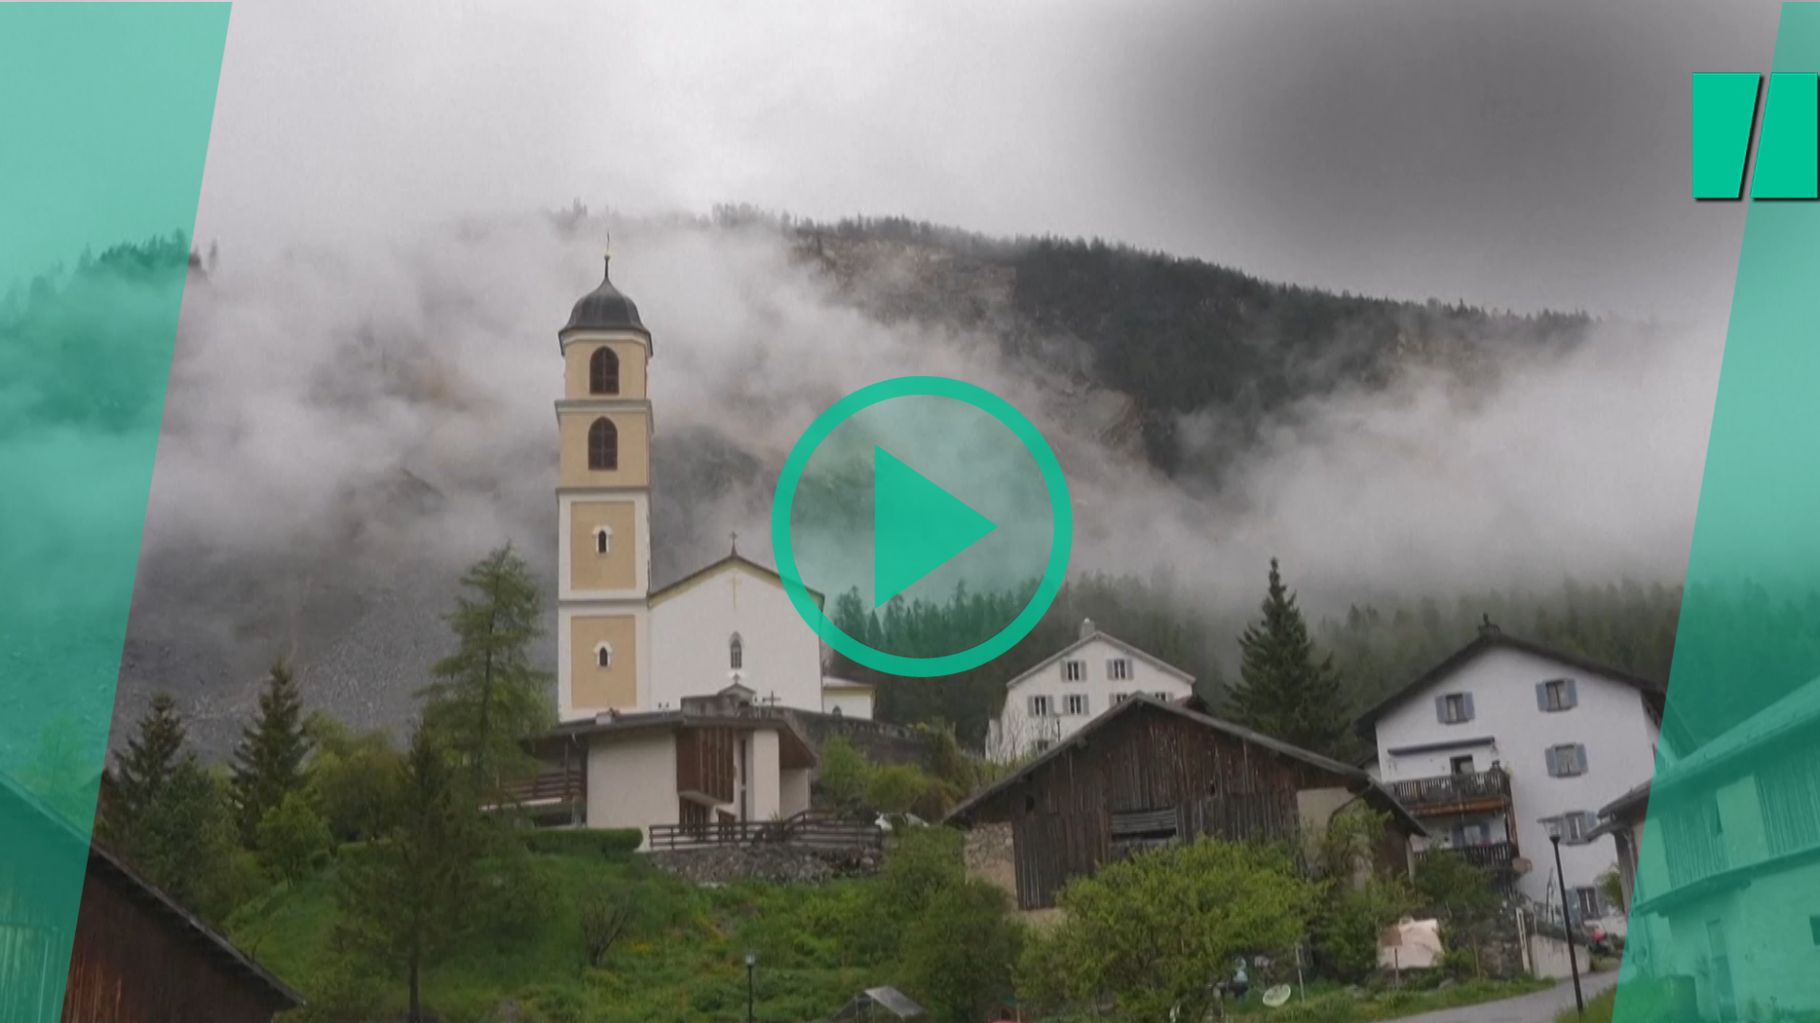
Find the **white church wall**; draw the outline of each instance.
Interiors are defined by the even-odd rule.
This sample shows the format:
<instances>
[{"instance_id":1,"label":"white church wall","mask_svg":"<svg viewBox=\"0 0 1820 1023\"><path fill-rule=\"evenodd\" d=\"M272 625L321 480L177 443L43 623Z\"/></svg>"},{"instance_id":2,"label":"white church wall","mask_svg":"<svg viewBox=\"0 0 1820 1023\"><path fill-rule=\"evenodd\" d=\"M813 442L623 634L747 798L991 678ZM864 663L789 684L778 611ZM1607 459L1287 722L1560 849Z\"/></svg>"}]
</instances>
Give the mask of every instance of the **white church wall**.
<instances>
[{"instance_id":1,"label":"white church wall","mask_svg":"<svg viewBox=\"0 0 1820 1023\"><path fill-rule=\"evenodd\" d=\"M788 817L809 809L811 798L811 785L810 770L806 768L782 770L780 777L780 812L782 816Z\"/></svg>"},{"instance_id":2,"label":"white church wall","mask_svg":"<svg viewBox=\"0 0 1820 1023\"><path fill-rule=\"evenodd\" d=\"M781 816L782 800L779 754L780 742L778 733L767 728L751 732L746 751L748 771L743 772L743 777L748 780L749 820L766 821Z\"/></svg>"},{"instance_id":3,"label":"white church wall","mask_svg":"<svg viewBox=\"0 0 1820 1023\"><path fill-rule=\"evenodd\" d=\"M674 734L664 730L593 738L587 761L587 826L591 828L637 828L643 831L654 824L676 824L679 812L678 793L675 785L676 757Z\"/></svg>"},{"instance_id":4,"label":"white church wall","mask_svg":"<svg viewBox=\"0 0 1820 1023\"><path fill-rule=\"evenodd\" d=\"M872 689L856 686L851 688L843 687L832 687L823 689L822 712L833 714L837 713L844 717L871 720L874 715L874 695Z\"/></svg>"},{"instance_id":5,"label":"white church wall","mask_svg":"<svg viewBox=\"0 0 1820 1023\"><path fill-rule=\"evenodd\" d=\"M776 698L776 705L818 712L823 707L820 641L797 614L781 584L775 578L733 561L656 599L651 608L653 661L648 709L674 709L685 696L713 695L736 681L752 690L761 704ZM736 633L742 642L741 665L737 670L731 663L730 640Z\"/></svg>"}]
</instances>

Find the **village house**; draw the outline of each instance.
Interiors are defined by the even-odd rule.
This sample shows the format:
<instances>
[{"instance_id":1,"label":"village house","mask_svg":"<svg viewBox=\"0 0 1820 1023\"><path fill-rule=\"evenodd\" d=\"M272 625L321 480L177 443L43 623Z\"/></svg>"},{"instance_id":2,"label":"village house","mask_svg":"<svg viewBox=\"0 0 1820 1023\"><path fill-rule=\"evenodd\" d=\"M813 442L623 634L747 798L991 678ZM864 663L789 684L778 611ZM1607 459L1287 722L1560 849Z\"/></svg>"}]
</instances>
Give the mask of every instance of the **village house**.
<instances>
[{"instance_id":1,"label":"village house","mask_svg":"<svg viewBox=\"0 0 1820 1023\"><path fill-rule=\"evenodd\" d=\"M1563 885L1576 922L1598 922L1613 933L1624 933L1626 916L1602 894L1599 877L1616 866L1609 844L1594 838L1598 809L1649 779L1654 768L1663 692L1657 684L1611 667L1506 634L1487 621L1476 638L1363 714L1356 722L1361 735L1376 741L1378 778L1434 835L1422 851L1444 850L1486 868L1545 915L1559 918ZM1564 882L1555 875L1551 835L1559 835Z\"/></svg>"},{"instance_id":2,"label":"village house","mask_svg":"<svg viewBox=\"0 0 1820 1023\"><path fill-rule=\"evenodd\" d=\"M9 854L0 863L0 1020L60 1020L64 1023L117 1023L126 1019L146 1023L269 1023L275 1014L304 1004L293 990L64 819L9 780L0 777L0 835L4 835ZM63 865L85 859L79 906L72 933L61 904L64 894L53 880L69 874ZM54 998L64 992L60 1013Z\"/></svg>"},{"instance_id":3,"label":"village house","mask_svg":"<svg viewBox=\"0 0 1820 1023\"><path fill-rule=\"evenodd\" d=\"M1422 826L1363 771L1207 715L1186 705L1139 693L1118 701L1017 771L970 797L952 811L946 821L968 829L969 868L1011 891L1021 909L1054 907L1057 893L1070 880L1150 845L1207 837L1235 840L1304 840L1323 831L1332 816L1360 804L1390 817L1386 856L1407 868L1413 864L1409 840L1424 833Z\"/></svg>"},{"instance_id":4,"label":"village house","mask_svg":"<svg viewBox=\"0 0 1820 1023\"><path fill-rule=\"evenodd\" d=\"M1809 682L1672 763L1665 763L1652 780L1602 807L1600 833L1612 835L1632 920L1626 968L1689 988L1702 1019L1784 1018L1820 1012L1820 974L1814 967L1820 952L1820 681Z\"/></svg>"},{"instance_id":5,"label":"village house","mask_svg":"<svg viewBox=\"0 0 1820 1023\"><path fill-rule=\"evenodd\" d=\"M1001 711L989 725L985 750L990 759L1003 763L1046 750L1079 730L1090 720L1123 700L1142 693L1166 702L1185 699L1193 695L1194 677L1098 629L1090 618L1080 622L1077 640L1009 682Z\"/></svg>"}]
</instances>

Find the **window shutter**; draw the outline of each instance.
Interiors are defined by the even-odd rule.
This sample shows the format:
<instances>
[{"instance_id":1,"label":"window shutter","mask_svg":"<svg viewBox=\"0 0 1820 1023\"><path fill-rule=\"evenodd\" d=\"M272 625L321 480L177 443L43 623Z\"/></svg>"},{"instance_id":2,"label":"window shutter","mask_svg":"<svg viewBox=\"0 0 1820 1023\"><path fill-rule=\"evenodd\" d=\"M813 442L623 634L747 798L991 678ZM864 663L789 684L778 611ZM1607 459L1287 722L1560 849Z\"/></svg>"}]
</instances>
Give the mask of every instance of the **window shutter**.
<instances>
[{"instance_id":1,"label":"window shutter","mask_svg":"<svg viewBox=\"0 0 1820 1023\"><path fill-rule=\"evenodd\" d=\"M1470 692L1463 694L1463 709L1464 715L1462 720L1467 721L1473 720L1475 716L1473 696Z\"/></svg>"},{"instance_id":2,"label":"window shutter","mask_svg":"<svg viewBox=\"0 0 1820 1023\"><path fill-rule=\"evenodd\" d=\"M1564 690L1565 701L1564 706L1569 708L1577 706L1577 691L1576 680L1569 678L1564 680Z\"/></svg>"},{"instance_id":3,"label":"window shutter","mask_svg":"<svg viewBox=\"0 0 1820 1023\"><path fill-rule=\"evenodd\" d=\"M1552 777L1557 777L1561 776L1560 764L1558 755L1559 749L1552 747L1546 750L1546 757L1548 774Z\"/></svg>"},{"instance_id":4,"label":"window shutter","mask_svg":"<svg viewBox=\"0 0 1820 1023\"><path fill-rule=\"evenodd\" d=\"M1583 744L1575 744L1573 747L1576 769L1574 773L1578 774L1582 774L1586 773L1588 768L1586 748Z\"/></svg>"},{"instance_id":5,"label":"window shutter","mask_svg":"<svg viewBox=\"0 0 1820 1023\"><path fill-rule=\"evenodd\" d=\"M1538 710L1548 711L1547 696L1547 682L1540 682L1535 684L1535 691Z\"/></svg>"},{"instance_id":6,"label":"window shutter","mask_svg":"<svg viewBox=\"0 0 1820 1023\"><path fill-rule=\"evenodd\" d=\"M1442 723L1447 723L1445 704L1445 695L1440 695L1435 697L1435 705L1437 720Z\"/></svg>"}]
</instances>

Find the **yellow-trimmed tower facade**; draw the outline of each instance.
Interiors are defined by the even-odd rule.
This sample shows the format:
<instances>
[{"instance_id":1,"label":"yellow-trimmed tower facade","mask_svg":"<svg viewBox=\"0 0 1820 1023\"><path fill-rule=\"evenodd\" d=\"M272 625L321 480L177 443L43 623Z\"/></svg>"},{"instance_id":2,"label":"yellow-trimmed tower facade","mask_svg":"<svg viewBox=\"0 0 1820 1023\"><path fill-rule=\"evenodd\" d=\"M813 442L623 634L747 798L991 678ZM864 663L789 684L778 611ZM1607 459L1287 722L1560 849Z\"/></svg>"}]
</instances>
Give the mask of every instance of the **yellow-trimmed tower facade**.
<instances>
[{"instance_id":1,"label":"yellow-trimmed tower facade","mask_svg":"<svg viewBox=\"0 0 1820 1023\"><path fill-rule=\"evenodd\" d=\"M568 322L557 334L564 362L564 390L555 408L559 440L558 708L565 722L647 706L651 692L649 484L653 419L647 384L652 342L634 303L611 283L609 265L600 285L576 302Z\"/></svg>"}]
</instances>

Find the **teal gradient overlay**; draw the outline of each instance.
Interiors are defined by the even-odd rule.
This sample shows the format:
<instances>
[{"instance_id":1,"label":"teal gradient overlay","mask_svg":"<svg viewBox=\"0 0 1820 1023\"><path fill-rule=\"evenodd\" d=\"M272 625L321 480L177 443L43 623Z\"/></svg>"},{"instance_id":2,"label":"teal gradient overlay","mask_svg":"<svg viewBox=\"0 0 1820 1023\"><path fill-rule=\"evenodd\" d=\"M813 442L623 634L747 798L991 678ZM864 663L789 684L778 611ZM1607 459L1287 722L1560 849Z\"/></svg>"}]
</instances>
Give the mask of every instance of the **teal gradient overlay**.
<instances>
[{"instance_id":1,"label":"teal gradient overlay","mask_svg":"<svg viewBox=\"0 0 1820 1023\"><path fill-rule=\"evenodd\" d=\"M38 1023L59 1018L99 779L103 766L174 342L187 274L188 235L193 229L229 15L228 4L0 4L0 288L0 837L0 1023Z\"/></svg>"},{"instance_id":2,"label":"teal gradient overlay","mask_svg":"<svg viewBox=\"0 0 1820 1023\"><path fill-rule=\"evenodd\" d=\"M1655 773L1640 832L1625 828L1637 848L1627 947L1616 1007L1618 1020L1808 1018L1820 1010L1820 682L1820 515L1820 269L1820 202L1752 202L1748 210L1689 561ZM1766 101L1766 118L1792 96L1807 95L1782 109L1807 120L1804 147L1813 148L1812 72L1820 67L1820 4L1784 4L1772 68L1794 86Z\"/></svg>"},{"instance_id":3,"label":"teal gradient overlay","mask_svg":"<svg viewBox=\"0 0 1820 1023\"><path fill-rule=\"evenodd\" d=\"M1813 73L1773 73L1765 100L1752 185L1752 199L1814 199L1820 192L1820 75Z\"/></svg>"},{"instance_id":4,"label":"teal gradient overlay","mask_svg":"<svg viewBox=\"0 0 1820 1023\"><path fill-rule=\"evenodd\" d=\"M1691 97L1692 185L1694 198L1736 200L1741 196L1744 170L1759 93L1760 75L1747 73L1695 73L1692 77Z\"/></svg>"},{"instance_id":5,"label":"teal gradient overlay","mask_svg":"<svg viewBox=\"0 0 1820 1023\"><path fill-rule=\"evenodd\" d=\"M880 381L850 393L815 418L787 455L773 499L771 535L779 573L797 613L835 650L876 671L907 677L941 677L974 668L1009 650L1038 624L1061 590L1073 546L1073 509L1061 463L1038 429L1012 404L979 386L947 377L909 376ZM1032 593L1014 617L971 648L929 656L908 656L875 648L837 626L817 598L839 593L854 578L848 573L859 560L883 561L885 573L910 584L904 596L936 595L951 579L946 570L975 557L997 562L997 570L968 588L1008 591L1016 581L1032 582ZM874 532L862 552L851 540L849 518L839 506L870 506L877 487L870 468L863 478L850 472L853 459L838 452L861 453L869 467L879 446L897 449L920 462L914 471L935 489L964 492L971 509L996 527L973 536L979 544L954 562L907 581L875 547L894 538ZM962 523L934 545L959 550L968 525ZM1041 530L1027 528L1031 505L1041 506ZM996 560L989 549L996 538L1008 541ZM814 462L833 451L830 465L817 472ZM974 484L963 489L949 483L969 476ZM862 593L878 590L869 571ZM866 426L843 444L843 430ZM862 424L862 413L879 414L875 422ZM908 541L919 546L931 542L921 536ZM889 530L903 541L906 527ZM1040 548L1027 543L1034 535L1041 538ZM941 439L953 446L941 455Z\"/></svg>"}]
</instances>

